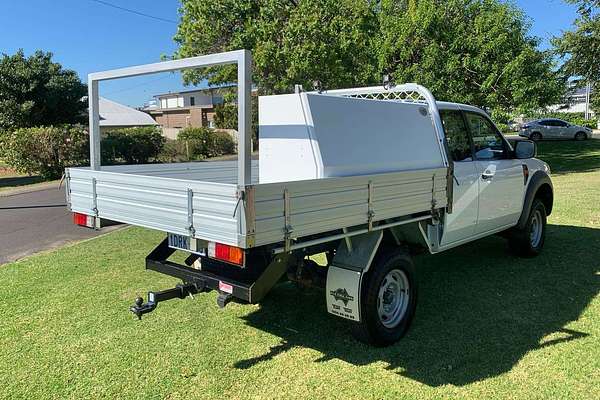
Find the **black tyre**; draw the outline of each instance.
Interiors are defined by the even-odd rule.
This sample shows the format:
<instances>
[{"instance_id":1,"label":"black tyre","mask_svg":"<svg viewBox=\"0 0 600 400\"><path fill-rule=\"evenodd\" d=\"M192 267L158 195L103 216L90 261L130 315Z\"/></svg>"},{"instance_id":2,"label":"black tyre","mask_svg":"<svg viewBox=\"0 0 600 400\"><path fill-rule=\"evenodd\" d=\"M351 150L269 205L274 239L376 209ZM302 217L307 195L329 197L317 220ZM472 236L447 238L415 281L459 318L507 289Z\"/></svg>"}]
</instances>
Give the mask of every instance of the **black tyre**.
<instances>
[{"instance_id":1,"label":"black tyre","mask_svg":"<svg viewBox=\"0 0 600 400\"><path fill-rule=\"evenodd\" d=\"M536 132L535 132L530 135L530 139L535 142L542 140L542 135L540 133Z\"/></svg>"},{"instance_id":2,"label":"black tyre","mask_svg":"<svg viewBox=\"0 0 600 400\"><path fill-rule=\"evenodd\" d=\"M407 332L414 317L418 292L415 269L411 259L404 249L388 251L382 250L372 264L369 271L363 278L361 289L361 323L353 323L353 335L358 340L379 347L390 345L397 341Z\"/></svg>"},{"instance_id":3,"label":"black tyre","mask_svg":"<svg viewBox=\"0 0 600 400\"><path fill-rule=\"evenodd\" d=\"M540 254L544 245L546 230L546 223L547 215L545 205L538 199L534 199L527 221L523 229L513 229L509 237L509 245L512 251L517 255L524 257L533 257Z\"/></svg>"},{"instance_id":4,"label":"black tyre","mask_svg":"<svg viewBox=\"0 0 600 400\"><path fill-rule=\"evenodd\" d=\"M574 139L578 141L582 141L587 139L587 134L584 132L580 131L575 134Z\"/></svg>"}]
</instances>

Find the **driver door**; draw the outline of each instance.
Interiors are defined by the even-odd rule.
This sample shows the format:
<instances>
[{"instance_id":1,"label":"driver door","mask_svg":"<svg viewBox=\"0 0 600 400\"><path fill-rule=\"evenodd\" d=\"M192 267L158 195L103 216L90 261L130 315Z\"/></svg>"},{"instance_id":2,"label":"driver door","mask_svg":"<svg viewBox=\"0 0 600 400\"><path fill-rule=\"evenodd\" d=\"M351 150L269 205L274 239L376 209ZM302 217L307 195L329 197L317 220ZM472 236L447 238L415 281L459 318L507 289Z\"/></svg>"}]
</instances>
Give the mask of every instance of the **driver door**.
<instances>
[{"instance_id":1,"label":"driver door","mask_svg":"<svg viewBox=\"0 0 600 400\"><path fill-rule=\"evenodd\" d=\"M473 142L475 162L479 185L478 208L479 212L475 229L475 234L481 234L495 230L515 224L520 216L524 197L524 182L522 161L511 158L511 150L508 144L487 116L473 112L465 112L467 123Z\"/></svg>"},{"instance_id":2,"label":"driver door","mask_svg":"<svg viewBox=\"0 0 600 400\"><path fill-rule=\"evenodd\" d=\"M441 246L450 245L472 237L474 233L478 214L478 181L479 175L472 154L472 147L465 121L460 110L440 110L441 117L450 157L452 158L454 167L453 198L453 213L445 214L444 229L440 242Z\"/></svg>"}]
</instances>

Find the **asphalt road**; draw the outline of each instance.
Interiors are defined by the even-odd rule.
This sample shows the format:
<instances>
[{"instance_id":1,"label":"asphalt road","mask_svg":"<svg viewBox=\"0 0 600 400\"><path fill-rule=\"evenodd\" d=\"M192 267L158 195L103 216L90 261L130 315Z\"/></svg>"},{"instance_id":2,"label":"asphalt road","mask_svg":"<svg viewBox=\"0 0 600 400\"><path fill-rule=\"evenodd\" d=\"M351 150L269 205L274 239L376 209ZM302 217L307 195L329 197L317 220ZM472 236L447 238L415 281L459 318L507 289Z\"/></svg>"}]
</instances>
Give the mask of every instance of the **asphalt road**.
<instances>
[{"instance_id":1,"label":"asphalt road","mask_svg":"<svg viewBox=\"0 0 600 400\"><path fill-rule=\"evenodd\" d=\"M52 187L25 193L8 194L0 192L0 264L10 262L31 254L60 246L66 243L94 237L106 232L108 228L98 231L74 225L71 214L66 207L64 188L58 189L57 184Z\"/></svg>"}]
</instances>

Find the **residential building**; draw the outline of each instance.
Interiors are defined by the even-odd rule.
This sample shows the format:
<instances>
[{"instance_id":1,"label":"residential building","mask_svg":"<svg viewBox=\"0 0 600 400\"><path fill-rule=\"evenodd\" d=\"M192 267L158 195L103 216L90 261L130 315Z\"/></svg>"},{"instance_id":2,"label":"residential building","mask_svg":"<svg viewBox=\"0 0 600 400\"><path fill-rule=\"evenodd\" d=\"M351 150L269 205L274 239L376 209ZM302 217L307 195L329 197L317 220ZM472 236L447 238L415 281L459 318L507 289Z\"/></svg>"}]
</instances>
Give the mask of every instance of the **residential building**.
<instances>
[{"instance_id":1,"label":"residential building","mask_svg":"<svg viewBox=\"0 0 600 400\"><path fill-rule=\"evenodd\" d=\"M205 127L214 128L215 106L223 103L223 97L220 88L211 88L209 89L199 89L155 95L155 101L151 102L144 110L163 128L163 134L169 138L175 139L180 130L186 127Z\"/></svg>"},{"instance_id":2,"label":"residential building","mask_svg":"<svg viewBox=\"0 0 600 400\"><path fill-rule=\"evenodd\" d=\"M586 87L572 87L568 92L562 102L562 104L558 104L550 106L549 109L552 111L572 113L586 113L586 105L587 91ZM594 114L593 110L590 109L590 116L593 116Z\"/></svg>"},{"instance_id":3,"label":"residential building","mask_svg":"<svg viewBox=\"0 0 600 400\"><path fill-rule=\"evenodd\" d=\"M100 132L103 133L114 129L145 126L158 126L157 122L152 117L146 113L124 105L102 97L99 97L99 117Z\"/></svg>"}]
</instances>

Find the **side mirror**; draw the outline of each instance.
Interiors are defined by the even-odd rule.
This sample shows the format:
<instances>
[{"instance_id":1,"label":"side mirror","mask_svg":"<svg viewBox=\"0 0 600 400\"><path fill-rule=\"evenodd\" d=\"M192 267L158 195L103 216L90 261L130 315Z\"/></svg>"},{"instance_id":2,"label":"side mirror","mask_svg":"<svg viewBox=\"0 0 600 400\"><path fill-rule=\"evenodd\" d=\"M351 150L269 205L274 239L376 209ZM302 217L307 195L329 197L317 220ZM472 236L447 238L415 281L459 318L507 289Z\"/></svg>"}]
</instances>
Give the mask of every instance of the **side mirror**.
<instances>
[{"instance_id":1,"label":"side mirror","mask_svg":"<svg viewBox=\"0 0 600 400\"><path fill-rule=\"evenodd\" d=\"M520 140L515 142L514 150L515 158L520 159L528 159L536 156L537 151L536 145L533 141L529 140Z\"/></svg>"}]
</instances>

